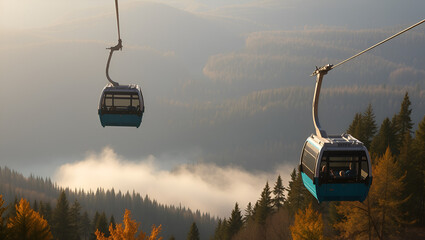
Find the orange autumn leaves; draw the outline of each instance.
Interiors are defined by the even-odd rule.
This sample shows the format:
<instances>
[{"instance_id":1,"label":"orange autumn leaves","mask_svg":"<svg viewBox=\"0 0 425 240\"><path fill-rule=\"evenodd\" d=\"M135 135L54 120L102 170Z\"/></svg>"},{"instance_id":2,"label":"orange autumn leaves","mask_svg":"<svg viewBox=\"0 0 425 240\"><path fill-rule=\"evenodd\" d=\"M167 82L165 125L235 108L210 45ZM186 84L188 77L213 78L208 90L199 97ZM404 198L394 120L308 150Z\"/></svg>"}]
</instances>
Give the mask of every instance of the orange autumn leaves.
<instances>
[{"instance_id":1,"label":"orange autumn leaves","mask_svg":"<svg viewBox=\"0 0 425 240\"><path fill-rule=\"evenodd\" d=\"M8 237L11 239L30 239L49 240L53 238L53 237L50 231L50 227L45 219L37 212L31 209L30 205L27 200L21 199L19 203L15 206L16 210L16 216L10 218L7 224L8 232ZM3 203L2 197L0 194L0 207Z\"/></svg>"},{"instance_id":2,"label":"orange autumn leaves","mask_svg":"<svg viewBox=\"0 0 425 240\"><path fill-rule=\"evenodd\" d=\"M112 224L109 227L110 237L105 237L103 233L98 230L95 233L97 240L158 240L162 240L162 237L158 238L158 236L161 230L161 224L157 228L154 224L150 235L146 235L142 230L136 238L137 231L140 224L135 221L131 219L131 212L126 209L124 216L124 224L117 224L115 229Z\"/></svg>"}]
</instances>

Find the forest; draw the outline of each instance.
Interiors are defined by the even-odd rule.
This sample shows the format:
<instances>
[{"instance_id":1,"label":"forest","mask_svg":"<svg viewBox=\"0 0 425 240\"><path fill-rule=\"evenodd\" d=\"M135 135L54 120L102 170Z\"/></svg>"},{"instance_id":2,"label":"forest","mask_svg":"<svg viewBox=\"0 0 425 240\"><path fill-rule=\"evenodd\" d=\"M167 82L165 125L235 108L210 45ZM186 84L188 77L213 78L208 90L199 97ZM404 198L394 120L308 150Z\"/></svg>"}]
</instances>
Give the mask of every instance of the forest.
<instances>
[{"instance_id":1,"label":"forest","mask_svg":"<svg viewBox=\"0 0 425 240\"><path fill-rule=\"evenodd\" d=\"M303 185L300 173L294 168L285 187L280 174L271 187L267 181L257 201L249 202L244 209L236 202L229 218L217 219L198 210L194 212L186 207L166 206L136 192L116 193L114 189L106 190L97 188L96 192L64 188L58 186L50 180L32 176L26 177L6 167L0 169L0 239L124 239L135 239L137 233L138 239L210 239L214 240L265 239L380 239L423 239L425 235L425 115L415 129L411 116L413 108L407 91L397 113L384 119L379 127L376 122L372 103L362 112L356 113L347 131L365 144L371 154L373 174L373 182L366 200L362 202L327 202L319 204Z\"/></svg>"},{"instance_id":2,"label":"forest","mask_svg":"<svg viewBox=\"0 0 425 240\"><path fill-rule=\"evenodd\" d=\"M253 205L250 201L243 211L236 202L229 218L219 219L213 238L214 240L235 239L291 239L295 240L308 239L424 239L425 235L425 115L418 125L417 130L413 132L414 125L411 119L412 109L408 93L406 92L398 113L391 118L385 118L378 129L371 103L362 113L356 113L352 122L346 131L363 142L368 149L372 159L373 182L366 200L362 202L327 202L319 204L303 185L301 175L295 168L291 174L291 179L285 188L279 175L272 188L267 182L258 200Z\"/></svg>"}]
</instances>

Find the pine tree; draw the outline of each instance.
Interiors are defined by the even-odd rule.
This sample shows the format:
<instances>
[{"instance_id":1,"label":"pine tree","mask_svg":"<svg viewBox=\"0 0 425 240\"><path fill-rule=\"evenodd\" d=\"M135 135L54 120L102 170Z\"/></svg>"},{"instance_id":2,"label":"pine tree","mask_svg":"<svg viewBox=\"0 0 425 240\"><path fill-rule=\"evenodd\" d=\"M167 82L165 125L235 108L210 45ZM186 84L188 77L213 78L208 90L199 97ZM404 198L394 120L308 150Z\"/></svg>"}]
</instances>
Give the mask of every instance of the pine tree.
<instances>
[{"instance_id":1,"label":"pine tree","mask_svg":"<svg viewBox=\"0 0 425 240\"><path fill-rule=\"evenodd\" d=\"M363 114L362 119L362 123L363 133L364 131L363 137L361 140L367 148L369 148L374 137L377 131L377 126L375 120L375 116L373 112L373 109L371 104L369 104L367 109L366 110Z\"/></svg>"},{"instance_id":2,"label":"pine tree","mask_svg":"<svg viewBox=\"0 0 425 240\"><path fill-rule=\"evenodd\" d=\"M6 210L6 207L3 207L4 203L3 197L0 193L0 240L2 240L6 239L7 230L6 225L5 218L4 220L3 216Z\"/></svg>"},{"instance_id":3,"label":"pine tree","mask_svg":"<svg viewBox=\"0 0 425 240\"><path fill-rule=\"evenodd\" d=\"M228 221L227 235L230 240L241 228L242 228L243 224L241 212L237 203L235 203L235 206L233 210L232 211L231 216Z\"/></svg>"},{"instance_id":4,"label":"pine tree","mask_svg":"<svg viewBox=\"0 0 425 240\"><path fill-rule=\"evenodd\" d=\"M87 240L89 239L92 227L91 226L89 217L87 211L85 211L82 216L81 225L82 226L81 231L82 235L82 239Z\"/></svg>"},{"instance_id":5,"label":"pine tree","mask_svg":"<svg viewBox=\"0 0 425 240\"><path fill-rule=\"evenodd\" d=\"M99 217L96 223L95 227L96 231L98 231L105 234L107 236L109 236L108 229L108 224L105 212L102 212Z\"/></svg>"},{"instance_id":6,"label":"pine tree","mask_svg":"<svg viewBox=\"0 0 425 240\"><path fill-rule=\"evenodd\" d=\"M90 239L92 240L96 239L96 237L95 233L97 229L97 225L100 217L100 215L98 211L96 211L91 225L92 227L90 235Z\"/></svg>"},{"instance_id":7,"label":"pine tree","mask_svg":"<svg viewBox=\"0 0 425 240\"><path fill-rule=\"evenodd\" d=\"M279 175L275 184L273 191L274 196L273 201L273 205L277 212L281 207L282 207L285 201L285 198L284 193L285 189L282 183L282 180L280 175Z\"/></svg>"},{"instance_id":8,"label":"pine tree","mask_svg":"<svg viewBox=\"0 0 425 240\"><path fill-rule=\"evenodd\" d=\"M311 202L305 210L299 209L295 216L294 224L290 227L292 238L294 240L302 240L306 239L311 240L320 240L324 239L323 232L323 226L324 226L323 222L322 215L313 209Z\"/></svg>"},{"instance_id":9,"label":"pine tree","mask_svg":"<svg viewBox=\"0 0 425 240\"><path fill-rule=\"evenodd\" d=\"M398 149L395 132L394 131L394 124L388 119L390 118L386 118L381 125L380 129L378 133L373 139L372 143L371 144L371 148L372 156L376 156L379 157L383 155L388 147L393 151L394 154L395 150L392 149Z\"/></svg>"},{"instance_id":10,"label":"pine tree","mask_svg":"<svg viewBox=\"0 0 425 240\"><path fill-rule=\"evenodd\" d=\"M366 147L369 148L372 140L374 136L376 133L377 127L375 121L375 116L373 112L373 109L371 104L369 104L367 109L366 109L364 113L356 113L352 123L350 125L347 131L350 134L362 142L363 142Z\"/></svg>"},{"instance_id":11,"label":"pine tree","mask_svg":"<svg viewBox=\"0 0 425 240\"><path fill-rule=\"evenodd\" d=\"M271 215L273 211L273 203L272 201L270 188L268 182L266 182L266 184L261 194L261 198L258 201L258 206L256 210L255 211L255 218L256 222L262 225L264 225L266 221L267 217Z\"/></svg>"},{"instance_id":12,"label":"pine tree","mask_svg":"<svg viewBox=\"0 0 425 240\"><path fill-rule=\"evenodd\" d=\"M200 240L200 236L198 228L195 222L193 222L187 236L187 240Z\"/></svg>"},{"instance_id":13,"label":"pine tree","mask_svg":"<svg viewBox=\"0 0 425 240\"><path fill-rule=\"evenodd\" d=\"M44 203L41 200L40 202L40 206L39 211L40 213L46 221L50 224L52 223L52 208L50 202Z\"/></svg>"},{"instance_id":14,"label":"pine tree","mask_svg":"<svg viewBox=\"0 0 425 240\"><path fill-rule=\"evenodd\" d=\"M80 211L81 211L81 207L78 201L76 199L70 209L69 219L70 221L70 228L71 226L70 233L70 239L76 240L80 239L82 225L81 221L82 219Z\"/></svg>"},{"instance_id":15,"label":"pine tree","mask_svg":"<svg viewBox=\"0 0 425 240\"><path fill-rule=\"evenodd\" d=\"M396 117L397 130L399 131L395 134L397 134L398 142L401 143L404 138L406 134L411 134L411 132L413 125L412 121L410 116L411 116L412 109L410 108L411 104L410 100L409 99L408 92L406 92L402 103L401 104L400 110L397 116Z\"/></svg>"},{"instance_id":16,"label":"pine tree","mask_svg":"<svg viewBox=\"0 0 425 240\"><path fill-rule=\"evenodd\" d=\"M246 209L245 210L244 221L245 223L249 222L252 218L254 214L254 211L251 203L250 201L247 205Z\"/></svg>"},{"instance_id":17,"label":"pine tree","mask_svg":"<svg viewBox=\"0 0 425 240\"><path fill-rule=\"evenodd\" d=\"M223 220L219 219L216 227L215 230L213 238L215 240L226 240L227 228L227 221L225 217Z\"/></svg>"},{"instance_id":18,"label":"pine tree","mask_svg":"<svg viewBox=\"0 0 425 240\"><path fill-rule=\"evenodd\" d=\"M295 214L299 209L303 209L307 207L309 203L314 201L314 197L310 194L303 184L302 177L299 171L296 171L295 168L291 174L291 179L289 183L287 204L289 211L291 214Z\"/></svg>"},{"instance_id":19,"label":"pine tree","mask_svg":"<svg viewBox=\"0 0 425 240\"><path fill-rule=\"evenodd\" d=\"M39 213L34 211L30 206L29 202L24 199L20 199L22 200L16 206L16 216L9 219L7 226L8 230L8 239L12 239L29 240L33 239L42 240L49 240L53 238L50 231L50 227L45 219L42 218Z\"/></svg>"},{"instance_id":20,"label":"pine tree","mask_svg":"<svg viewBox=\"0 0 425 240\"><path fill-rule=\"evenodd\" d=\"M69 216L70 211L69 210L69 204L66 196L65 191L62 191L57 201L56 207L53 212L53 220L52 218L53 224L53 234L56 239L62 240L66 240L70 239L71 233L70 231L71 227Z\"/></svg>"},{"instance_id":21,"label":"pine tree","mask_svg":"<svg viewBox=\"0 0 425 240\"><path fill-rule=\"evenodd\" d=\"M421 122L419 123L418 128L415 133L415 137L412 144L415 153L413 158L412 165L414 166L412 174L415 178L415 179L411 181L416 183L413 185L408 185L409 188L412 188L411 192L413 193L412 200L414 203L412 207L414 208L413 212L415 213L415 219L418 219L419 225L425 226L425 115Z\"/></svg>"},{"instance_id":22,"label":"pine tree","mask_svg":"<svg viewBox=\"0 0 425 240\"><path fill-rule=\"evenodd\" d=\"M361 136L361 132L360 132L362 121L362 116L360 113L356 113L352 122L349 126L347 132L348 133L360 140Z\"/></svg>"}]
</instances>

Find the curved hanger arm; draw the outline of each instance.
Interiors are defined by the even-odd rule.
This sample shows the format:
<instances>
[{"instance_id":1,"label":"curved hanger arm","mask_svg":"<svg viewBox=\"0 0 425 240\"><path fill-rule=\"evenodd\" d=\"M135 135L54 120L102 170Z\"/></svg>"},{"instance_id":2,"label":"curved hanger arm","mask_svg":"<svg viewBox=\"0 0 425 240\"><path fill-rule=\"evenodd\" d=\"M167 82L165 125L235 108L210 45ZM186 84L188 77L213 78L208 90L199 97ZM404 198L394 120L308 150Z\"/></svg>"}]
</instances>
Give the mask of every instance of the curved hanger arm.
<instances>
[{"instance_id":1,"label":"curved hanger arm","mask_svg":"<svg viewBox=\"0 0 425 240\"><path fill-rule=\"evenodd\" d=\"M112 80L109 75L109 67L112 56L114 51L123 49L122 48L122 42L120 38L118 41L118 44L116 46L106 49L110 49L110 52L106 67L106 76L109 82L111 82L112 85L116 87L117 86L119 86L119 83Z\"/></svg>"},{"instance_id":2,"label":"curved hanger arm","mask_svg":"<svg viewBox=\"0 0 425 240\"><path fill-rule=\"evenodd\" d=\"M327 134L325 130L321 128L318 115L318 109L319 101L321 86L323 80L323 76L327 74L328 71L332 69L332 65L328 64L320 68L316 68L315 72L313 72L312 76L317 75L316 82L315 90L313 99L312 108L313 122L317 136L323 138L327 138Z\"/></svg>"}]
</instances>

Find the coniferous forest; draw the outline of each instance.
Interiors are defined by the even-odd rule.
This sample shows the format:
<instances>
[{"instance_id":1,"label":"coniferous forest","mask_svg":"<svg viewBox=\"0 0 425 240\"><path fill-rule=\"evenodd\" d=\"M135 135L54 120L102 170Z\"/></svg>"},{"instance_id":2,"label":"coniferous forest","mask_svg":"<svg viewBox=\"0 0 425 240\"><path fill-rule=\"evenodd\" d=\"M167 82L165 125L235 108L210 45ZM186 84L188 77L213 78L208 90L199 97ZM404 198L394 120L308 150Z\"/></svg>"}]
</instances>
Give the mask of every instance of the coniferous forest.
<instances>
[{"instance_id":1,"label":"coniferous forest","mask_svg":"<svg viewBox=\"0 0 425 240\"><path fill-rule=\"evenodd\" d=\"M275 182L266 182L258 200L253 199L246 207L235 203L233 210L227 218L217 219L198 210L194 212L188 208L163 205L154 200L135 192L117 192L113 189L97 189L96 192L64 188L58 186L50 180L32 176L26 177L6 167L0 169L0 239L124 239L137 239L156 239L161 236L165 239L211 239L215 240L246 239L380 239L425 239L425 115L416 128L411 119L412 107L407 91L397 113L384 119L380 125L376 122L374 111L371 104L362 112L356 113L347 131L366 145L371 156L373 173L373 182L365 202L327 202L319 204L303 185L300 173L294 168L286 187L281 177L277 177Z\"/></svg>"}]
</instances>

